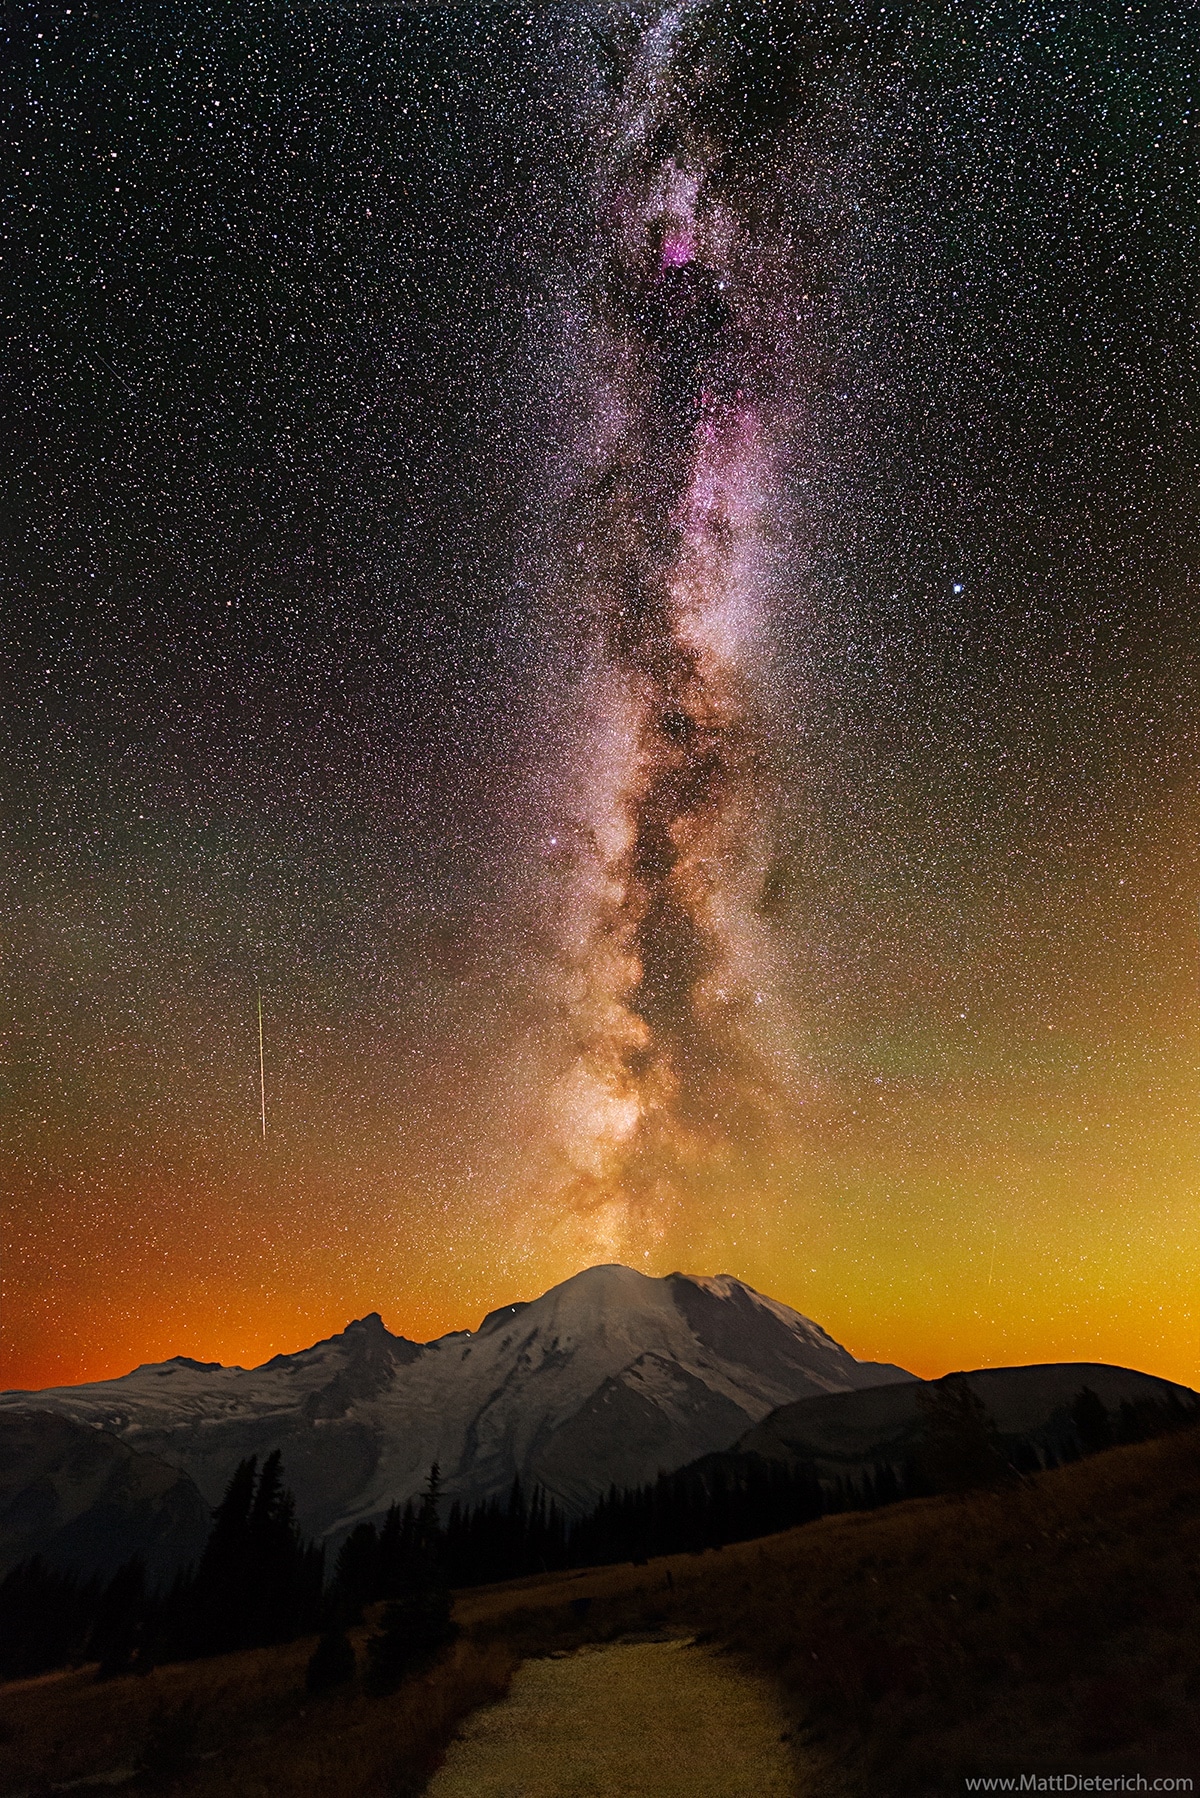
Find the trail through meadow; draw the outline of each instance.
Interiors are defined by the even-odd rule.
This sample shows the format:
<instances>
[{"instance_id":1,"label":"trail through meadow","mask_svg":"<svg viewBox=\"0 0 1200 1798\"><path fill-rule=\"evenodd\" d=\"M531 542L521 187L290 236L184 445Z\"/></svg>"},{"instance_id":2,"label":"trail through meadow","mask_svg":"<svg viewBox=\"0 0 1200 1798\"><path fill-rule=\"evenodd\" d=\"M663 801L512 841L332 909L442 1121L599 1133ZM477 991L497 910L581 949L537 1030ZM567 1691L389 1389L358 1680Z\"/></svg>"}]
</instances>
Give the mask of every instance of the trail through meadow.
<instances>
[{"instance_id":1,"label":"trail through meadow","mask_svg":"<svg viewBox=\"0 0 1200 1798\"><path fill-rule=\"evenodd\" d=\"M505 1701L474 1714L463 1727L426 1792L429 1798L686 1798L795 1798L797 1785L784 1715L769 1685L739 1671L726 1657L690 1641L676 1639L588 1648L567 1656L528 1661L518 1670Z\"/></svg>"}]
</instances>

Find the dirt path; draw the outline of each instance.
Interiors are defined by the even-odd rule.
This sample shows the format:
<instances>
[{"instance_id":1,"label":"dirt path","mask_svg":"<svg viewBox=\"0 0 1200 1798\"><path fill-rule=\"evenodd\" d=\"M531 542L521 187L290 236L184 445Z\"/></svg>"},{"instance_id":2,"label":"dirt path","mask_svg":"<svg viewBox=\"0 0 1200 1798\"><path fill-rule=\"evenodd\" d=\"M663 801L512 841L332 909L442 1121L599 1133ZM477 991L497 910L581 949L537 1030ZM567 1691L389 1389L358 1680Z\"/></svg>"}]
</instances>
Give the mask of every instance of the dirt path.
<instances>
[{"instance_id":1,"label":"dirt path","mask_svg":"<svg viewBox=\"0 0 1200 1798\"><path fill-rule=\"evenodd\" d=\"M427 1790L427 1798L742 1798L796 1798L793 1757L782 1737L787 1723L769 1687L739 1672L725 1657L687 1641L671 1640L584 1649L573 1655L527 1662L517 1671L508 1699L469 1718Z\"/></svg>"}]
</instances>

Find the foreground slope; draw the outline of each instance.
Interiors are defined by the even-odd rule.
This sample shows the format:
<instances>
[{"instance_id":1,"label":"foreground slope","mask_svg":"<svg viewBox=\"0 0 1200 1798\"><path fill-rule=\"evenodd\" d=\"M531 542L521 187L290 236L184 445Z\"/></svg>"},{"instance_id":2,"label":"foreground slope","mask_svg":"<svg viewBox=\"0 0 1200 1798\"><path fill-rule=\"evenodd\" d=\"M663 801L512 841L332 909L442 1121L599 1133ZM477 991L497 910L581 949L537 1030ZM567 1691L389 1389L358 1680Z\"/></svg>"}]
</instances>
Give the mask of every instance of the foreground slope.
<instances>
[{"instance_id":1,"label":"foreground slope","mask_svg":"<svg viewBox=\"0 0 1200 1798\"><path fill-rule=\"evenodd\" d=\"M778 1686L797 1759L817 1793L845 1798L938 1798L963 1793L963 1775L1139 1772L1149 1777L1200 1774L1200 1431L1191 1430L1133 1447L1115 1449L1026 1482L1014 1491L911 1501L879 1512L844 1515L716 1552L544 1577L459 1593L455 1613L463 1633L441 1666L383 1700L369 1698L359 1681L316 1703L303 1690L311 1640L99 1682L91 1668L0 1688L0 1792L8 1793L146 1766L136 1790L176 1798L361 1798L364 1792L418 1793L463 1713L500 1695L516 1661L632 1634L695 1632L734 1652ZM354 1633L361 1667L369 1624Z\"/></svg>"},{"instance_id":2,"label":"foreground slope","mask_svg":"<svg viewBox=\"0 0 1200 1798\"><path fill-rule=\"evenodd\" d=\"M456 1332L422 1346L390 1333L375 1313L321 1344L248 1370L179 1359L138 1369L121 1379L0 1398L2 1407L36 1406L106 1430L182 1469L215 1501L240 1457L280 1448L305 1530L333 1535L419 1491L433 1461L439 1461L449 1498L473 1499L507 1491L515 1476L544 1488L568 1508L580 1509L612 1484L635 1485L708 1452L728 1447L752 1424L784 1403L809 1396L911 1379L901 1368L859 1362L810 1320L728 1276L651 1278L619 1265L582 1271L532 1302L509 1305L489 1314L476 1331Z\"/></svg>"},{"instance_id":3,"label":"foreground slope","mask_svg":"<svg viewBox=\"0 0 1200 1798\"><path fill-rule=\"evenodd\" d=\"M810 1770L813 1792L859 1798L951 1798L969 1776L1040 1774L1189 1776L1200 1790L1200 1428L1190 1427L1149 1442L1109 1450L1000 1491L910 1500L878 1511L831 1516L785 1533L707 1553L537 1579L461 1594L457 1614L482 1646L495 1639L540 1654L559 1645L586 1599L586 1631L596 1640L648 1626L695 1629L777 1680L788 1708L797 1756Z\"/></svg>"}]
</instances>

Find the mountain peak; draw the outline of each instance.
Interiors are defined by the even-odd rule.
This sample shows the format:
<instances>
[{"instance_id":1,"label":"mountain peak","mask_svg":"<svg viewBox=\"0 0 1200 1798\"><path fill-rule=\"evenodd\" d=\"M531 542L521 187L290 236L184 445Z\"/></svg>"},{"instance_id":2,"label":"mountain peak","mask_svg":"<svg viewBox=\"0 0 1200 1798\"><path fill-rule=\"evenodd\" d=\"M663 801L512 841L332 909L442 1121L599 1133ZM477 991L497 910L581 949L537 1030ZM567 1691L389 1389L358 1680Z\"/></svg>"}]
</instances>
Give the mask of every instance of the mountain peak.
<instances>
[{"instance_id":1,"label":"mountain peak","mask_svg":"<svg viewBox=\"0 0 1200 1798\"><path fill-rule=\"evenodd\" d=\"M366 1336L381 1340L386 1337L397 1341L403 1338L393 1338L387 1329L378 1310L348 1323L341 1334L345 1337L349 1337L353 1334Z\"/></svg>"},{"instance_id":2,"label":"mountain peak","mask_svg":"<svg viewBox=\"0 0 1200 1798\"><path fill-rule=\"evenodd\" d=\"M330 1340L330 1346L340 1346L349 1351L352 1358L382 1368L406 1364L417 1358L422 1352L421 1346L402 1336L389 1331L378 1312L372 1312L359 1319L352 1320L339 1335Z\"/></svg>"},{"instance_id":3,"label":"mountain peak","mask_svg":"<svg viewBox=\"0 0 1200 1798\"><path fill-rule=\"evenodd\" d=\"M496 1308L486 1314L474 1334L479 1335L490 1329L498 1327L529 1307L530 1301L519 1300Z\"/></svg>"},{"instance_id":4,"label":"mountain peak","mask_svg":"<svg viewBox=\"0 0 1200 1798\"><path fill-rule=\"evenodd\" d=\"M694 1274L678 1271L666 1277L675 1280L681 1279L722 1296L728 1296L734 1288L751 1292L755 1290L736 1277L726 1273L711 1275Z\"/></svg>"},{"instance_id":5,"label":"mountain peak","mask_svg":"<svg viewBox=\"0 0 1200 1798\"><path fill-rule=\"evenodd\" d=\"M388 1330L378 1311L347 1323L343 1330L314 1344L311 1348L276 1355L263 1365L267 1368L282 1368L315 1362L324 1363L330 1351L339 1351L354 1364L364 1363L381 1368L410 1362L422 1353L420 1346Z\"/></svg>"},{"instance_id":6,"label":"mountain peak","mask_svg":"<svg viewBox=\"0 0 1200 1798\"><path fill-rule=\"evenodd\" d=\"M560 1292L569 1288L618 1291L629 1290L640 1284L650 1286L658 1283L653 1277L621 1263L600 1263L580 1270L551 1288L545 1296L549 1296L549 1292Z\"/></svg>"}]
</instances>

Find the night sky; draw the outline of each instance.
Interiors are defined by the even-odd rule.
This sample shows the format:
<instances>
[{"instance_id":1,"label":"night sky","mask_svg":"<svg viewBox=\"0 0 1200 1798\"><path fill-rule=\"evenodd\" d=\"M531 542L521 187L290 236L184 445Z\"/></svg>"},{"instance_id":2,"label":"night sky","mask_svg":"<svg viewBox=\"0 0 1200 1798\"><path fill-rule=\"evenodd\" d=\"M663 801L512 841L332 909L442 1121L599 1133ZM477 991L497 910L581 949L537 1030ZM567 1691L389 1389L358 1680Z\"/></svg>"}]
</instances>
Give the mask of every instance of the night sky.
<instances>
[{"instance_id":1,"label":"night sky","mask_svg":"<svg viewBox=\"0 0 1200 1798\"><path fill-rule=\"evenodd\" d=\"M813 5L697 0L668 15L644 5L131 4L10 7L2 66L9 161L4 319L5 973L2 1383L32 1386L106 1376L175 1353L253 1364L378 1308L391 1328L422 1340L598 1261L736 1275L816 1318L851 1350L932 1373L989 1363L1101 1358L1200 1384L1200 501L1197 374L1200 20L1185 4ZM267 1130L261 1128L257 1007L261 993Z\"/></svg>"}]
</instances>

